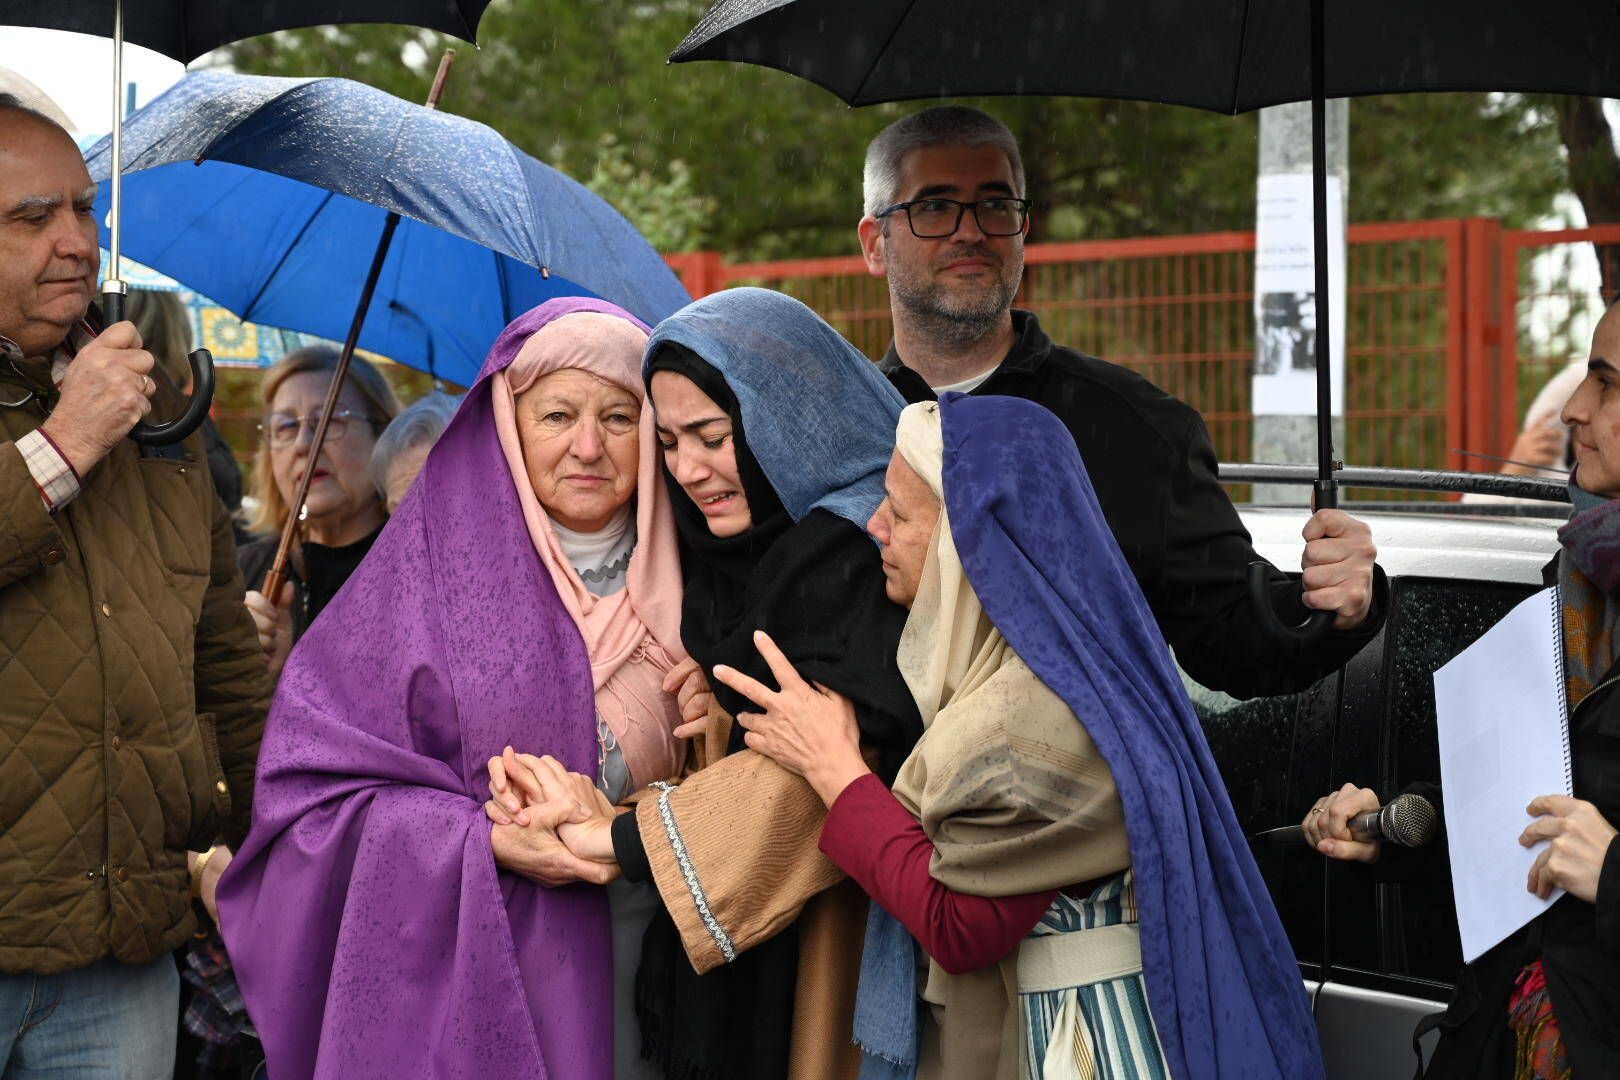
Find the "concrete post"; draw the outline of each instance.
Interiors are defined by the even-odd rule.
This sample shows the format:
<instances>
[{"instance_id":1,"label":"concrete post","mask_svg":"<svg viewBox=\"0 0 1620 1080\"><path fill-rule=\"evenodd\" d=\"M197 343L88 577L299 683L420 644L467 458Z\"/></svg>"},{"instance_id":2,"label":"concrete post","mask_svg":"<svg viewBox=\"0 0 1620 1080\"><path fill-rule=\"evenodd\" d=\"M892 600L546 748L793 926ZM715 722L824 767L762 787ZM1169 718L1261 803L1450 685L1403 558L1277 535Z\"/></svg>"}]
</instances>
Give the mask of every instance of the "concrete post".
<instances>
[{"instance_id":1,"label":"concrete post","mask_svg":"<svg viewBox=\"0 0 1620 1080\"><path fill-rule=\"evenodd\" d=\"M1259 176L1312 173L1311 104L1300 102L1260 109ZM1277 415L1255 416L1253 426L1252 461L1268 463L1316 463L1316 417L1312 415ZM1331 99L1326 102L1328 177L1337 176L1345 206L1344 220L1348 220L1348 99ZM1254 500L1259 504L1310 505L1310 489L1305 486L1281 485L1254 485ZM1345 459L1342 402L1334 402L1342 417L1333 420L1336 457ZM1348 313L1340 308L1330 311L1330 318L1343 327ZM1264 335L1266 312L1257 313L1257 340ZM1325 333L1318 336L1324 357L1330 354Z\"/></svg>"}]
</instances>

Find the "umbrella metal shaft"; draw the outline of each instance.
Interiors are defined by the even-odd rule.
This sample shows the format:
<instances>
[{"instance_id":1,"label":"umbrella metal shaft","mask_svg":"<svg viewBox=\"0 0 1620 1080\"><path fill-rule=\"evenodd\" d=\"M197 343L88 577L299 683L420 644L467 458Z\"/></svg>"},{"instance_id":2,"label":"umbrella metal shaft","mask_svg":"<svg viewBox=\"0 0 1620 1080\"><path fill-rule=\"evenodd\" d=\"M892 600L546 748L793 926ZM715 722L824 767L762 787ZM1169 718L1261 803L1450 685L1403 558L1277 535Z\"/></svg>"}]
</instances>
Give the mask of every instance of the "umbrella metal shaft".
<instances>
[{"instance_id":1,"label":"umbrella metal shaft","mask_svg":"<svg viewBox=\"0 0 1620 1080\"><path fill-rule=\"evenodd\" d=\"M1312 169L1316 335L1314 345L1317 385L1318 475L1313 488L1313 509L1334 508L1337 504L1337 486L1334 476L1334 455L1332 427L1331 365L1333 361L1329 280L1326 163L1324 0L1311 0Z\"/></svg>"},{"instance_id":2,"label":"umbrella metal shaft","mask_svg":"<svg viewBox=\"0 0 1620 1080\"><path fill-rule=\"evenodd\" d=\"M124 30L123 0L114 0L113 64L113 118L111 134L112 162L110 180L110 264L103 288L103 309L107 326L122 320L124 316L124 299L127 287L121 278L121 172L122 127L125 119L122 65Z\"/></svg>"},{"instance_id":3,"label":"umbrella metal shaft","mask_svg":"<svg viewBox=\"0 0 1620 1080\"><path fill-rule=\"evenodd\" d=\"M264 580L261 593L274 604L286 580L287 561L300 516L341 390L400 218L398 212L390 212L387 216L347 337L334 370L332 381L313 434L307 463L289 508L274 560ZM426 101L426 108L436 109L454 59L454 50L445 50Z\"/></svg>"}]
</instances>

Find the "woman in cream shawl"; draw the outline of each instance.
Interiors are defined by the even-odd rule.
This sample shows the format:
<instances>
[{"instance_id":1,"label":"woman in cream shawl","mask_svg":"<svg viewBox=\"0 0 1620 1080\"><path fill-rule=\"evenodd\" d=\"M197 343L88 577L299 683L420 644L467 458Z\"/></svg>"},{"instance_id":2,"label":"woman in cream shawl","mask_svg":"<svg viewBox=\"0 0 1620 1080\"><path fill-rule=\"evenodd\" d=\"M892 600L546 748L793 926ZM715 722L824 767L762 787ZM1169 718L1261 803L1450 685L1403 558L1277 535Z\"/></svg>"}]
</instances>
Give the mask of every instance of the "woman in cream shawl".
<instances>
[{"instance_id":1,"label":"woman in cream shawl","mask_svg":"<svg viewBox=\"0 0 1620 1080\"><path fill-rule=\"evenodd\" d=\"M863 1077L983 1078L1310 1077L1323 1074L1313 1028L1294 961L1161 636L1100 511L1073 442L1053 415L1027 401L947 395L941 403L912 405L902 414L884 502L868 527L881 544L891 597L912 609L899 648L900 666L924 717L926 730L889 792L866 770L838 696L804 682L761 635L779 692L722 667L714 675L760 704L763 713L743 716L749 746L802 773L830 806L820 848L873 896L854 1029L867 1055ZM919 978L912 940L927 954Z\"/></svg>"}]
</instances>

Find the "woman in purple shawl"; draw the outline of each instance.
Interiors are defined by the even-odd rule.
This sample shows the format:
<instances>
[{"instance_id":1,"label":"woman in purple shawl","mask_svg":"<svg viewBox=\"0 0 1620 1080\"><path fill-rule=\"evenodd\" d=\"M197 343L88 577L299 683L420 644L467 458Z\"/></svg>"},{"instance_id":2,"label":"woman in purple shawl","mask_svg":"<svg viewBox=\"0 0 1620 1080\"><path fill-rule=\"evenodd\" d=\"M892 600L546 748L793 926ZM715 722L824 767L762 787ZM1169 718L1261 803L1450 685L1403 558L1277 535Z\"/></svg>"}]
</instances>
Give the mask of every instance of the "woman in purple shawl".
<instances>
[{"instance_id":1,"label":"woman in purple shawl","mask_svg":"<svg viewBox=\"0 0 1620 1080\"><path fill-rule=\"evenodd\" d=\"M489 762L511 745L548 753L573 771L638 787L679 770L674 699L659 684L685 656L678 639L679 585L673 528L662 493L638 365L647 327L604 301L550 301L513 322L494 345L484 370L370 555L294 650L281 681L261 750L252 832L219 886L220 919L246 1002L277 1080L314 1076L432 1076L531 1080L611 1080L615 1063L610 893L579 881L606 883L616 872L572 857L545 829L492 826L484 814ZM528 404L537 380L563 373L584 393L620 391L621 402L579 407ZM606 524L560 515L546 499L547 485L567 484L607 502ZM529 808L527 815L552 828L579 813L571 799ZM574 447L554 462L538 449L548 424ZM599 573L580 569L592 551L605 560Z\"/></svg>"}]
</instances>

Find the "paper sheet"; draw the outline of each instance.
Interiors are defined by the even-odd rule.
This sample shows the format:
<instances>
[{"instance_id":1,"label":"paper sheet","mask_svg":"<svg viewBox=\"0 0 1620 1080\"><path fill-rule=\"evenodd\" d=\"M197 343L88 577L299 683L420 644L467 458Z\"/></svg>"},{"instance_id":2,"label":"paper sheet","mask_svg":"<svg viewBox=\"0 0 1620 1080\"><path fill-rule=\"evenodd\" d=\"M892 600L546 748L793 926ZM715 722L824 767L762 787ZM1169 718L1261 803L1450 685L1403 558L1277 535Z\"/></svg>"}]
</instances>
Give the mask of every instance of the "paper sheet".
<instances>
[{"instance_id":1,"label":"paper sheet","mask_svg":"<svg viewBox=\"0 0 1620 1080\"><path fill-rule=\"evenodd\" d=\"M1542 901L1525 889L1529 871L1545 843L1525 850L1517 839L1531 819L1524 809L1537 795L1570 794L1567 727L1562 680L1562 636L1556 590L1548 589L1528 597L1482 637L1434 674L1442 783L1451 872L1464 959L1471 962L1528 922L1563 894L1561 889Z\"/></svg>"}]
</instances>

